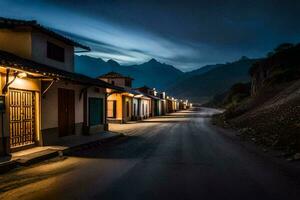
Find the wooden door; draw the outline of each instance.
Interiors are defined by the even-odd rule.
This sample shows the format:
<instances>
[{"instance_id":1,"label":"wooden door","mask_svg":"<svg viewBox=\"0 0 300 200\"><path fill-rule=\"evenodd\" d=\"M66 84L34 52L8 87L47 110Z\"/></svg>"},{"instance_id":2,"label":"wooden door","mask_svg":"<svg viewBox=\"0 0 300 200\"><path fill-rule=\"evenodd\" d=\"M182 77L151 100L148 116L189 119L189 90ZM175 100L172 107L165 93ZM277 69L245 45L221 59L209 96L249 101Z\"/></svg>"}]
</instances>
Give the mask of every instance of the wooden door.
<instances>
[{"instance_id":1,"label":"wooden door","mask_svg":"<svg viewBox=\"0 0 300 200\"><path fill-rule=\"evenodd\" d=\"M131 116L130 115L130 108L128 100L126 103L126 109L127 117Z\"/></svg>"},{"instance_id":2,"label":"wooden door","mask_svg":"<svg viewBox=\"0 0 300 200\"><path fill-rule=\"evenodd\" d=\"M59 88L58 91L58 117L59 135L60 137L74 134L75 132L75 95L74 90L65 89Z\"/></svg>"},{"instance_id":3,"label":"wooden door","mask_svg":"<svg viewBox=\"0 0 300 200\"><path fill-rule=\"evenodd\" d=\"M35 99L34 92L30 91L16 90L9 90L9 121L10 143L10 147L13 148L25 146L30 145L35 143Z\"/></svg>"},{"instance_id":4,"label":"wooden door","mask_svg":"<svg viewBox=\"0 0 300 200\"><path fill-rule=\"evenodd\" d=\"M89 126L100 125L98 124L103 124L103 99L101 98L89 98Z\"/></svg>"}]
</instances>

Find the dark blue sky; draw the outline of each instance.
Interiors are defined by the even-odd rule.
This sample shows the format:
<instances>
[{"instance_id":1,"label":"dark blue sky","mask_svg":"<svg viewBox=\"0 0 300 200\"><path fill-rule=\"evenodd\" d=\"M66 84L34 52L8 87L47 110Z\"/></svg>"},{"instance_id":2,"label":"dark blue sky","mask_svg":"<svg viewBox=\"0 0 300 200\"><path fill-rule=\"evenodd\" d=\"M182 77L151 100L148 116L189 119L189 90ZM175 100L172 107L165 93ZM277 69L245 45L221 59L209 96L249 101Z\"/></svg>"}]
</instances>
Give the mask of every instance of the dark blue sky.
<instances>
[{"instance_id":1,"label":"dark blue sky","mask_svg":"<svg viewBox=\"0 0 300 200\"><path fill-rule=\"evenodd\" d=\"M88 55L105 59L114 59L121 63L126 64L140 63L148 60L153 57L162 62L172 64L184 71L200 67L207 64L222 63L235 60L244 55L251 57L261 57L280 43L285 42L299 43L300 39L300 1L278 0L261 0L257 1L251 0L238 1L212 0L206 1L196 0L192 1L186 0L179 1L137 0L130 1L118 0L101 1L97 0L38 0L0 0L0 16L25 19L36 19L42 24L64 32L90 47L94 50Z\"/></svg>"}]
</instances>

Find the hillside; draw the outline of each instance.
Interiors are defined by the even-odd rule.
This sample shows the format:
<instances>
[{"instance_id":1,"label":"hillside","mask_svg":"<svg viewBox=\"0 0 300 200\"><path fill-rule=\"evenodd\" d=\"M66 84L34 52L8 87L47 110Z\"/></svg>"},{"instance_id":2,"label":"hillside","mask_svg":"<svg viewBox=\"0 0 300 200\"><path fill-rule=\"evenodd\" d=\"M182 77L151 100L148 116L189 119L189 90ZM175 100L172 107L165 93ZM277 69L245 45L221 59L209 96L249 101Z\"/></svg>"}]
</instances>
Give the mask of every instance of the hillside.
<instances>
[{"instance_id":1,"label":"hillside","mask_svg":"<svg viewBox=\"0 0 300 200\"><path fill-rule=\"evenodd\" d=\"M248 72L253 63L257 61L256 59L250 59L243 57L243 58L235 62L223 64L215 65L205 72L201 74L201 70L198 76L196 70L195 75L191 72L184 78L172 85L167 91L171 93L171 94L180 98L188 98L194 102L201 103L210 100L214 95L222 93L229 89L234 83L239 82L246 82L250 80L250 77Z\"/></svg>"},{"instance_id":2,"label":"hillside","mask_svg":"<svg viewBox=\"0 0 300 200\"><path fill-rule=\"evenodd\" d=\"M164 90L172 84L173 82L184 74L183 72L170 65L165 64L157 61L153 59L145 63L139 65L123 66L113 60L109 60L106 62L99 58L94 58L87 56L75 56L75 68L77 72L87 75L91 77L96 77L103 74L113 71L117 72L130 77L134 78L133 87L137 87L147 85L150 87L154 87L160 90Z\"/></svg>"},{"instance_id":3,"label":"hillside","mask_svg":"<svg viewBox=\"0 0 300 200\"><path fill-rule=\"evenodd\" d=\"M241 135L245 138L249 138L256 143L262 145L266 148L274 148L283 150L292 155L293 154L300 151L300 70L300 61L299 57L300 53L300 44L282 51L276 52L271 56L262 60L251 67L250 71L251 75L251 87L249 91L250 96L245 98L238 103L228 107L227 111L218 118L223 120L228 125L239 130Z\"/></svg>"},{"instance_id":4,"label":"hillside","mask_svg":"<svg viewBox=\"0 0 300 200\"><path fill-rule=\"evenodd\" d=\"M99 58L94 58L87 56L75 56L75 63L76 71L92 77L96 77L109 72L114 71L134 78L133 87L137 87L145 85L166 91L170 94L178 98L187 98L194 102L202 102L207 101L217 94L225 92L233 84L237 82L248 82L250 77L248 73L250 67L256 60L243 57L239 60L235 62L223 64L208 65L192 71L184 73L171 65L161 63L153 59L145 63L139 65L123 66L113 60L109 60L106 62Z\"/></svg>"}]
</instances>

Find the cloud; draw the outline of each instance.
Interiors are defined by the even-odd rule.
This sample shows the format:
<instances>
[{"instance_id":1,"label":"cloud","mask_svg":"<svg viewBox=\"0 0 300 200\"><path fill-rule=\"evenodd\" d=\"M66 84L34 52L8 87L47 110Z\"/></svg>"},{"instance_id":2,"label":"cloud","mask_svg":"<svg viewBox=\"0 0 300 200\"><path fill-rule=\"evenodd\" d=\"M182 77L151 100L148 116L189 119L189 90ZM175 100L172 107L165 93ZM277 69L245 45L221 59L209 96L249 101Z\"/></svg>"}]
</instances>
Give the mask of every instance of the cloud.
<instances>
[{"instance_id":1,"label":"cloud","mask_svg":"<svg viewBox=\"0 0 300 200\"><path fill-rule=\"evenodd\" d=\"M93 51L88 55L108 59L115 59L119 62L125 64L141 63L153 57L160 61L174 65L184 71L202 66L206 64L221 63L234 60L244 55L251 57L263 56L267 52L281 42L300 42L300 19L299 15L300 1L287 0L283 3L279 0L246 1L231 0L227 2L190 0L185 1L167 0L162 3L154 0L141 1L137 0L127 1L116 0L109 1L85 0L83 4L82 0L69 1L65 0L46 0L42 1L36 0L17 0L13 1L1 0L0 5L3 9L1 15L18 18L35 19L41 23L62 32L91 47Z\"/></svg>"}]
</instances>

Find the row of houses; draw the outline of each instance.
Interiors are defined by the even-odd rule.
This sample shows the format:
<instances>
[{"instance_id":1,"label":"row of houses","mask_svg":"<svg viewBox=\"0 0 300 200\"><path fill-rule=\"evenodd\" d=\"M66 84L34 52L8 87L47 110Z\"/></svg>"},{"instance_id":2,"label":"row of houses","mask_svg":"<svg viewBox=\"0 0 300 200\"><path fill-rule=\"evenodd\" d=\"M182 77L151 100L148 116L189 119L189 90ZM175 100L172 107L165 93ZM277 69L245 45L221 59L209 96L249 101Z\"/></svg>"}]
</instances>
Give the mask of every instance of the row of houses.
<instances>
[{"instance_id":1,"label":"row of houses","mask_svg":"<svg viewBox=\"0 0 300 200\"><path fill-rule=\"evenodd\" d=\"M184 100L179 101L171 97L167 96L165 92L159 92L154 88L150 88L145 86L138 88L132 88L132 83L133 79L131 78L115 72L111 72L104 75L98 77L98 79L106 82L119 88L117 90L113 89L107 89L107 118L109 122L114 123L125 123L128 121L132 121L146 119L150 117L165 115L165 114L175 112L179 110L187 109L190 105L187 100L183 101Z\"/></svg>"},{"instance_id":2,"label":"row of houses","mask_svg":"<svg viewBox=\"0 0 300 200\"><path fill-rule=\"evenodd\" d=\"M168 98L165 94L146 87L131 89L132 79L112 72L95 79L76 73L74 69L74 54L77 52L90 51L89 47L78 43L42 26L35 21L29 21L0 18L0 132L0 156L8 155L12 152L38 146L55 145L60 143L63 137L72 140L75 136L96 134L108 129L108 122L119 122L124 123L130 120L141 120L149 117L161 115L181 109L188 107L187 102L177 101L173 98Z\"/></svg>"}]
</instances>

